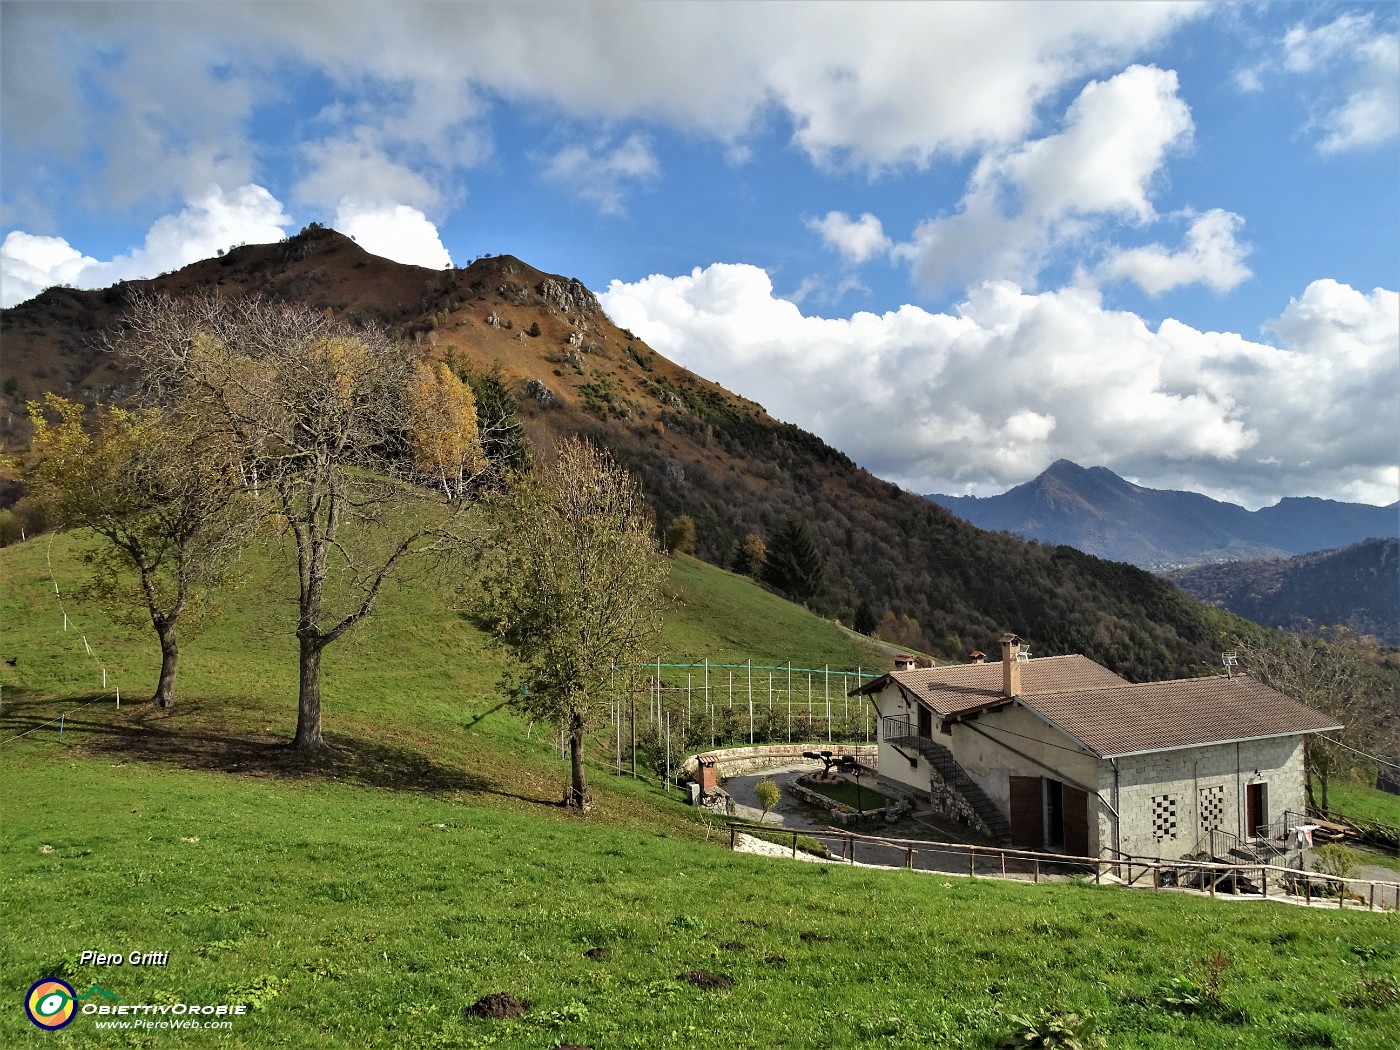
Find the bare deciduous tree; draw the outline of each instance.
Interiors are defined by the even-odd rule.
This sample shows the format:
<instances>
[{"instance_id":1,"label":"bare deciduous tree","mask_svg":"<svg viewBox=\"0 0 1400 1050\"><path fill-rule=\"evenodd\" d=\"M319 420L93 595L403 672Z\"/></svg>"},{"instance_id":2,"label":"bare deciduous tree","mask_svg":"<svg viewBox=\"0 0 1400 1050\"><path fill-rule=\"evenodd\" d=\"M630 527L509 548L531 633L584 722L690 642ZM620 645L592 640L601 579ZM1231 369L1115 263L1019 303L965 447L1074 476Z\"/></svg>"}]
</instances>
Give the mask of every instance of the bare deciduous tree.
<instances>
[{"instance_id":1,"label":"bare deciduous tree","mask_svg":"<svg viewBox=\"0 0 1400 1050\"><path fill-rule=\"evenodd\" d=\"M94 577L87 589L120 620L136 609L149 618L161 646L161 670L152 701L161 708L173 707L179 650L176 627L225 578L256 520L257 508L240 486L222 444L189 413L100 408L91 426L85 425L83 406L50 393L43 402L28 405L34 432L31 455L34 465L27 478L31 497L59 527L90 530L106 542L85 555Z\"/></svg>"},{"instance_id":2,"label":"bare deciduous tree","mask_svg":"<svg viewBox=\"0 0 1400 1050\"><path fill-rule=\"evenodd\" d=\"M1265 642L1240 642L1236 645L1242 667L1270 687L1331 716L1345 726L1340 732L1326 736L1315 734L1307 737L1306 754L1309 775L1307 785L1309 805L1323 813L1329 812L1329 785L1333 775L1357 765L1356 751L1374 753L1395 747L1394 712L1387 714L1383 683L1370 671L1357 643L1344 631L1329 638L1312 638L1283 634ZM1315 798L1312 779L1316 778L1318 794Z\"/></svg>"},{"instance_id":3,"label":"bare deciduous tree","mask_svg":"<svg viewBox=\"0 0 1400 1050\"><path fill-rule=\"evenodd\" d=\"M141 366L149 396L198 417L228 451L248 488L272 504L276 522L294 539L297 554L299 685L295 747L310 751L324 746L321 724L321 662L323 650L370 615L387 580L408 559L443 547L450 519L472 489L471 478L484 469L470 389L447 370L427 367L377 329L349 326L324 313L256 298L176 300L137 293L114 346Z\"/></svg>"}]
</instances>

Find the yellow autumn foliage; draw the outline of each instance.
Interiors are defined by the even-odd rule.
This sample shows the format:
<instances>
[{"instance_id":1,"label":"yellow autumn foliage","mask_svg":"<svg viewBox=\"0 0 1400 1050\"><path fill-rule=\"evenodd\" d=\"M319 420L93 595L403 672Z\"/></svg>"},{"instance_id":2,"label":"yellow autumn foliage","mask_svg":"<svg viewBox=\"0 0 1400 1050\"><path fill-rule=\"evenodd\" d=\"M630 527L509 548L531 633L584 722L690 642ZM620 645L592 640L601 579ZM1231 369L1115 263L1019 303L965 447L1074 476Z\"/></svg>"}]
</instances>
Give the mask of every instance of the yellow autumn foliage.
<instances>
[{"instance_id":1,"label":"yellow autumn foliage","mask_svg":"<svg viewBox=\"0 0 1400 1050\"><path fill-rule=\"evenodd\" d=\"M409 417L409 435L416 468L439 485L451 496L459 495L464 485L485 470L487 463L478 432L475 398L470 387L458 378L446 363L433 363L415 362L406 392Z\"/></svg>"}]
</instances>

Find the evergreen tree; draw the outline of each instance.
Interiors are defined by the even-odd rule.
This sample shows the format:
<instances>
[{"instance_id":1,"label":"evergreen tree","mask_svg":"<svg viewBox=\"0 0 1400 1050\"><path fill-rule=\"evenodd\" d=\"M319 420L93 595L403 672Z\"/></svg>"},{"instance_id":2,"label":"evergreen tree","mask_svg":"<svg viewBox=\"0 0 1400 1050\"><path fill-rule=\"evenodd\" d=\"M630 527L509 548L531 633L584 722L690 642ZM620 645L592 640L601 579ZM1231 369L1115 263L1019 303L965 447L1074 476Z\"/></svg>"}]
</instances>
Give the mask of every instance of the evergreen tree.
<instances>
[{"instance_id":1,"label":"evergreen tree","mask_svg":"<svg viewBox=\"0 0 1400 1050\"><path fill-rule=\"evenodd\" d=\"M516 412L517 402L504 380L499 363L493 363L488 371L468 369L462 375L474 394L481 445L495 476L529 470L531 459L529 445Z\"/></svg>"},{"instance_id":2,"label":"evergreen tree","mask_svg":"<svg viewBox=\"0 0 1400 1050\"><path fill-rule=\"evenodd\" d=\"M805 523L799 519L789 519L775 535L768 549L762 572L762 579L775 589L796 601L805 603L822 589L825 559L816 549Z\"/></svg>"},{"instance_id":3,"label":"evergreen tree","mask_svg":"<svg viewBox=\"0 0 1400 1050\"><path fill-rule=\"evenodd\" d=\"M855 612L853 627L856 632L869 636L873 634L878 624L876 616L868 601L862 601Z\"/></svg>"}]
</instances>

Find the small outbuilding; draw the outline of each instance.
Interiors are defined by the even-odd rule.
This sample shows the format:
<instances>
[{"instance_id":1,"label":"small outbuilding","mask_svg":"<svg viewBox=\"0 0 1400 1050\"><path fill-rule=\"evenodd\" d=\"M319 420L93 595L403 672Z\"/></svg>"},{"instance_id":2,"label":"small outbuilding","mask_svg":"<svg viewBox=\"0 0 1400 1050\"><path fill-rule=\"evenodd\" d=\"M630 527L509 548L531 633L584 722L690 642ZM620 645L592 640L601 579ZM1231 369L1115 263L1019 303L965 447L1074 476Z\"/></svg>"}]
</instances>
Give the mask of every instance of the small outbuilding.
<instances>
[{"instance_id":1,"label":"small outbuilding","mask_svg":"<svg viewBox=\"0 0 1400 1050\"><path fill-rule=\"evenodd\" d=\"M1002 640L1002 661L893 671L851 693L870 697L879 713L879 777L926 793L938 811L993 840L1019 848L1109 859L1119 855L1177 858L1201 853L1212 830L1247 845L1253 839L1282 837L1286 812L1302 817L1305 808L1304 739L1310 734L1341 729L1336 720L1238 673L1155 683L1131 683L1082 655L1031 658L1018 637L1008 634Z\"/></svg>"}]
</instances>

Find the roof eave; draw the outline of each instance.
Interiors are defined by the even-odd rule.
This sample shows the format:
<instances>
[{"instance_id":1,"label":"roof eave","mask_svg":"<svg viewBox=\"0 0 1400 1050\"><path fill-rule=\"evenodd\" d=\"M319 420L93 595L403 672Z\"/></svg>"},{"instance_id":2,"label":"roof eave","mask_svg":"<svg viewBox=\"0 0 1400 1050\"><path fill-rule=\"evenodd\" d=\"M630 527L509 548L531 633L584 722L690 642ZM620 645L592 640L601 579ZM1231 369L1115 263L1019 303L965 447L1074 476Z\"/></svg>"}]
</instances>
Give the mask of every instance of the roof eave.
<instances>
[{"instance_id":1,"label":"roof eave","mask_svg":"<svg viewBox=\"0 0 1400 1050\"><path fill-rule=\"evenodd\" d=\"M1218 746L1256 741L1306 736L1314 734L1342 730L1344 726L1337 725L1269 734L1261 734L1217 740L1204 740L1162 747L1115 753L1105 753L1099 756L1104 759L1116 759L1210 746Z\"/></svg>"},{"instance_id":2,"label":"roof eave","mask_svg":"<svg viewBox=\"0 0 1400 1050\"><path fill-rule=\"evenodd\" d=\"M849 697L873 694L882 691L890 684L896 681L889 672L850 691L845 695Z\"/></svg>"}]
</instances>

